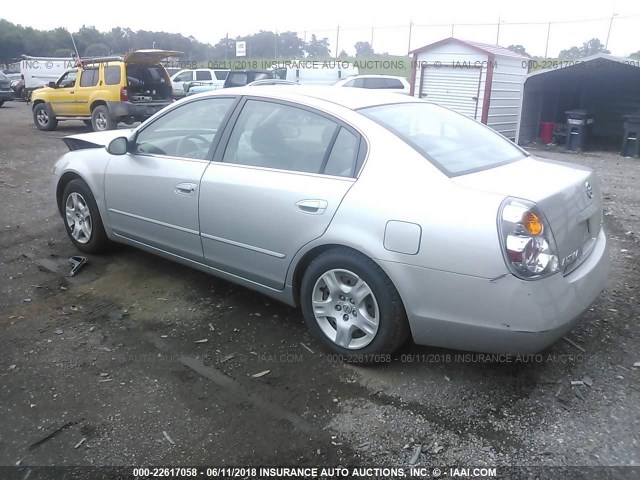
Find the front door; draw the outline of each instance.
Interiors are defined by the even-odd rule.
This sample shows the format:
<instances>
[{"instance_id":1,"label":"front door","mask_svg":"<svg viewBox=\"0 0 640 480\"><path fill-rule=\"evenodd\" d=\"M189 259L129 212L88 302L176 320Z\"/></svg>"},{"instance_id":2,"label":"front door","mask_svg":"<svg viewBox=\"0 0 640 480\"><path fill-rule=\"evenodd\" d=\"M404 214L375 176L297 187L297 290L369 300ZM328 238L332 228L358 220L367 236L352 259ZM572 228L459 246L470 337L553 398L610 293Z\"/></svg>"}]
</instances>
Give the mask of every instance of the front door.
<instances>
[{"instance_id":1,"label":"front door","mask_svg":"<svg viewBox=\"0 0 640 480\"><path fill-rule=\"evenodd\" d=\"M129 154L110 157L105 176L105 197L110 223L115 234L192 260L203 260L198 213L201 178L208 165L218 130L225 116L236 100L232 97L216 97L187 102L173 109L142 128L132 142Z\"/></svg>"},{"instance_id":2,"label":"front door","mask_svg":"<svg viewBox=\"0 0 640 480\"><path fill-rule=\"evenodd\" d=\"M58 80L56 84L56 88L50 93L50 103L53 110L56 115L65 116L73 115L75 107L75 93L78 70L72 70L63 74Z\"/></svg>"},{"instance_id":3,"label":"front door","mask_svg":"<svg viewBox=\"0 0 640 480\"><path fill-rule=\"evenodd\" d=\"M200 224L205 261L213 267L255 282L278 289L283 289L287 271L296 252L307 243L323 235L344 196L355 180L360 137L346 125L321 113L274 101L248 99L244 104L231 131L226 131L223 142L216 153L216 160L206 170L200 186Z\"/></svg>"}]
</instances>

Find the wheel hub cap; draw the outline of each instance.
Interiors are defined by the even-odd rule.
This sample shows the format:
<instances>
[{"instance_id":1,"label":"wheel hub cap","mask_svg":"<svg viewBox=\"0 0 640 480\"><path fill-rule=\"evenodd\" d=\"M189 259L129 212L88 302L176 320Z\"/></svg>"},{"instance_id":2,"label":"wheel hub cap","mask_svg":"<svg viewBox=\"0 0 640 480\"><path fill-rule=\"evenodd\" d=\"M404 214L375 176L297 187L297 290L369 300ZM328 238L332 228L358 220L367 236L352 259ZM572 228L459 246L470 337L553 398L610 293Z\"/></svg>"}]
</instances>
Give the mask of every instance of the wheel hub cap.
<instances>
[{"instance_id":1,"label":"wheel hub cap","mask_svg":"<svg viewBox=\"0 0 640 480\"><path fill-rule=\"evenodd\" d=\"M356 274L350 271L342 269L333 269L323 274L317 281L313 290L312 305L315 319L322 332L335 344L346 349L360 349L372 342L376 335L379 327L379 310L376 298L369 285Z\"/></svg>"},{"instance_id":2,"label":"wheel hub cap","mask_svg":"<svg viewBox=\"0 0 640 480\"><path fill-rule=\"evenodd\" d=\"M78 243L85 244L89 242L91 238L92 228L92 222L90 212L86 201L81 194L74 192L67 197L65 205L65 214L67 226L71 235Z\"/></svg>"}]
</instances>

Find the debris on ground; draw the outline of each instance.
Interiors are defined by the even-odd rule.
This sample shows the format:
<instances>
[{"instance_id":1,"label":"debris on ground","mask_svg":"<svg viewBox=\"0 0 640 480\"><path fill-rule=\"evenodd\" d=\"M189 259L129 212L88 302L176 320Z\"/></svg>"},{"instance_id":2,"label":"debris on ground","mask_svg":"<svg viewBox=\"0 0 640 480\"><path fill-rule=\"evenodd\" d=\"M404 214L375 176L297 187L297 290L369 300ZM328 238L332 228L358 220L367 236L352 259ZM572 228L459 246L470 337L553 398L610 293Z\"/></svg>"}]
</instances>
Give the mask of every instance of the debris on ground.
<instances>
[{"instance_id":1,"label":"debris on ground","mask_svg":"<svg viewBox=\"0 0 640 480\"><path fill-rule=\"evenodd\" d=\"M71 270L69 276L74 277L78 272L81 268L89 262L87 257L79 256L73 256L68 259L71 265Z\"/></svg>"},{"instance_id":2,"label":"debris on ground","mask_svg":"<svg viewBox=\"0 0 640 480\"><path fill-rule=\"evenodd\" d=\"M587 376L585 376L582 380L584 384L590 387L592 387L593 383L593 381L591 377Z\"/></svg>"},{"instance_id":3,"label":"debris on ground","mask_svg":"<svg viewBox=\"0 0 640 480\"><path fill-rule=\"evenodd\" d=\"M58 328L53 332L57 335L62 335L64 333L62 329Z\"/></svg>"},{"instance_id":4,"label":"debris on ground","mask_svg":"<svg viewBox=\"0 0 640 480\"><path fill-rule=\"evenodd\" d=\"M575 381L571 381L571 386L577 386L584 385L584 382L581 380L577 380Z\"/></svg>"},{"instance_id":5,"label":"debris on ground","mask_svg":"<svg viewBox=\"0 0 640 480\"><path fill-rule=\"evenodd\" d=\"M78 443L74 445L74 449L78 449L86 440L87 439L83 437Z\"/></svg>"},{"instance_id":6,"label":"debris on ground","mask_svg":"<svg viewBox=\"0 0 640 480\"><path fill-rule=\"evenodd\" d=\"M314 354L314 351L309 347L305 344L304 343L300 343L301 346L311 353Z\"/></svg>"},{"instance_id":7,"label":"debris on ground","mask_svg":"<svg viewBox=\"0 0 640 480\"><path fill-rule=\"evenodd\" d=\"M172 439L165 430L164 432L163 430L163 434L164 436L171 445L175 445L175 443Z\"/></svg>"},{"instance_id":8,"label":"debris on ground","mask_svg":"<svg viewBox=\"0 0 640 480\"><path fill-rule=\"evenodd\" d=\"M201 344L209 342L208 341L208 340L206 337L205 339L201 339L194 342L197 344Z\"/></svg>"},{"instance_id":9,"label":"debris on ground","mask_svg":"<svg viewBox=\"0 0 640 480\"><path fill-rule=\"evenodd\" d=\"M422 445L417 445L413 454L409 462L410 465L415 465L417 462L422 450Z\"/></svg>"},{"instance_id":10,"label":"debris on ground","mask_svg":"<svg viewBox=\"0 0 640 480\"><path fill-rule=\"evenodd\" d=\"M252 375L252 377L257 378L262 377L270 373L270 370L266 370Z\"/></svg>"},{"instance_id":11,"label":"debris on ground","mask_svg":"<svg viewBox=\"0 0 640 480\"><path fill-rule=\"evenodd\" d=\"M586 351L585 349L574 342L567 337L562 337L564 341L565 341L577 349L584 353L586 353Z\"/></svg>"},{"instance_id":12,"label":"debris on ground","mask_svg":"<svg viewBox=\"0 0 640 480\"><path fill-rule=\"evenodd\" d=\"M73 425L76 422L68 422L63 425L51 433L40 440L37 441L31 444L31 445L27 448L32 449L36 448L49 440L50 440L66 429Z\"/></svg>"}]
</instances>

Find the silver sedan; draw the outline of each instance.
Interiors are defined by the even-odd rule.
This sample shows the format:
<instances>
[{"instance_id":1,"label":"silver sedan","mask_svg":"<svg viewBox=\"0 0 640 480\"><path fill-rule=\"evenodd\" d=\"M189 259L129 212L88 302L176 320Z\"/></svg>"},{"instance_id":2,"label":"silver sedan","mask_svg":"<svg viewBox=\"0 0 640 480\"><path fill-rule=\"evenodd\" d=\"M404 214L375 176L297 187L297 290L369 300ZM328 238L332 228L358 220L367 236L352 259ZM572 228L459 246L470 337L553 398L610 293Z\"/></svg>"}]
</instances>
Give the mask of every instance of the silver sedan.
<instances>
[{"instance_id":1,"label":"silver sedan","mask_svg":"<svg viewBox=\"0 0 640 480\"><path fill-rule=\"evenodd\" d=\"M588 168L536 158L485 126L439 106L397 94L355 89L263 86L220 90L189 97L164 109L135 129L75 135L64 139L70 150L54 165L55 200L72 243L84 253L101 253L113 242L128 244L245 286L299 308L318 341L346 359L373 360L394 351L410 337L419 344L487 352L514 353L539 351L569 331L605 287L609 270L608 242L602 227L602 203L598 179Z\"/></svg>"}]
</instances>

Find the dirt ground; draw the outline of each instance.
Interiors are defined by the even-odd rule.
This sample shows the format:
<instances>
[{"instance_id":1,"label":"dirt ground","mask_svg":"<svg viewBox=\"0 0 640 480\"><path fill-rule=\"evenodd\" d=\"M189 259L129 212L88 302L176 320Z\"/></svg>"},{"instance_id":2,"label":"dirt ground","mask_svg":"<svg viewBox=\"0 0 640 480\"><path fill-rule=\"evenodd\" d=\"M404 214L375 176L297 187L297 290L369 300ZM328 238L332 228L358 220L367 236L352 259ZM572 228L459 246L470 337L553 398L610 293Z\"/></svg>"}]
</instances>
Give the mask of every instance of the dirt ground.
<instances>
[{"instance_id":1,"label":"dirt ground","mask_svg":"<svg viewBox=\"0 0 640 480\"><path fill-rule=\"evenodd\" d=\"M639 301L640 160L623 158L614 153L570 154L553 150L534 153L595 168L603 181L606 227L611 243L613 267L609 286L568 337L575 345L560 340L532 361L488 362L478 356L462 357L461 352L408 345L388 364L365 368L337 363L309 336L300 311L274 302L248 290L124 246L105 256L93 256L77 277L69 278L68 257L79 254L68 240L53 200L49 174L57 157L65 151L62 136L88 131L81 122L62 122L56 132L41 132L34 127L27 103L11 102L0 109L0 465L409 465L412 461L419 465L640 466L640 367ZM58 434L40 444L36 443L63 426Z\"/></svg>"}]
</instances>

